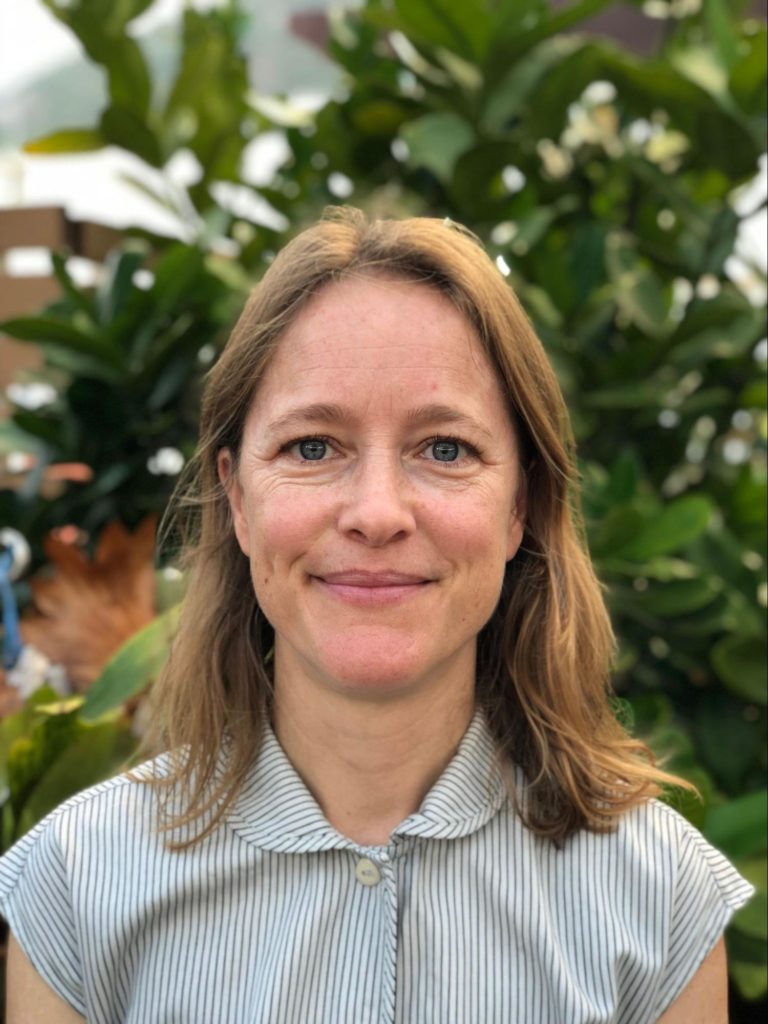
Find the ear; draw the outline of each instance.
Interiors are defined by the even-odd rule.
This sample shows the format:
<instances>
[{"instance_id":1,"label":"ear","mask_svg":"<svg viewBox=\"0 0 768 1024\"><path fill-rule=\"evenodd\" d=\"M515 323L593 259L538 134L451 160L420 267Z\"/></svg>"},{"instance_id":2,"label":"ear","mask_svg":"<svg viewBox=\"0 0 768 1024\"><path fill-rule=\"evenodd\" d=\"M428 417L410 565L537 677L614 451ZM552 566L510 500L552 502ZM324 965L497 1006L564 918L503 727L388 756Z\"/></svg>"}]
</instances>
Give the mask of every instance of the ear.
<instances>
[{"instance_id":1,"label":"ear","mask_svg":"<svg viewBox=\"0 0 768 1024\"><path fill-rule=\"evenodd\" d=\"M508 561L514 558L522 542L525 526L527 507L525 483L521 480L509 518L507 540L507 548L506 557Z\"/></svg>"},{"instance_id":2,"label":"ear","mask_svg":"<svg viewBox=\"0 0 768 1024\"><path fill-rule=\"evenodd\" d=\"M514 558L521 544L524 530L524 519L520 518L516 509L513 509L509 521L507 539L507 544L506 559L508 561Z\"/></svg>"},{"instance_id":3,"label":"ear","mask_svg":"<svg viewBox=\"0 0 768 1024\"><path fill-rule=\"evenodd\" d=\"M217 468L219 479L226 492L232 516L235 534L239 545L244 555L250 556L250 547L244 496L237 472L234 458L229 448L222 448L219 452L217 458Z\"/></svg>"}]
</instances>

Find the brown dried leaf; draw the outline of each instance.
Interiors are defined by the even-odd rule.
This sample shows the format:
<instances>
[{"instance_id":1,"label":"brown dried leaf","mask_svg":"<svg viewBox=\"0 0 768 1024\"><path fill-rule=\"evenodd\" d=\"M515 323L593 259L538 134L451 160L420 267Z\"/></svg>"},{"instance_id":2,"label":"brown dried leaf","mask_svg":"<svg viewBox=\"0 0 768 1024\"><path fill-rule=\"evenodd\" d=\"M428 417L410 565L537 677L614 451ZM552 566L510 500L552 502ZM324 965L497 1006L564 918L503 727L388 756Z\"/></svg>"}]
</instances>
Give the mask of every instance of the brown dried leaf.
<instances>
[{"instance_id":1,"label":"brown dried leaf","mask_svg":"<svg viewBox=\"0 0 768 1024\"><path fill-rule=\"evenodd\" d=\"M154 544L156 521L148 517L132 534L118 522L109 523L102 531L92 561L80 548L49 535L44 546L51 566L31 581L33 608L21 621L22 638L43 652L53 662L64 666L75 691L84 691L98 676L107 662L126 640L155 617Z\"/></svg>"}]
</instances>

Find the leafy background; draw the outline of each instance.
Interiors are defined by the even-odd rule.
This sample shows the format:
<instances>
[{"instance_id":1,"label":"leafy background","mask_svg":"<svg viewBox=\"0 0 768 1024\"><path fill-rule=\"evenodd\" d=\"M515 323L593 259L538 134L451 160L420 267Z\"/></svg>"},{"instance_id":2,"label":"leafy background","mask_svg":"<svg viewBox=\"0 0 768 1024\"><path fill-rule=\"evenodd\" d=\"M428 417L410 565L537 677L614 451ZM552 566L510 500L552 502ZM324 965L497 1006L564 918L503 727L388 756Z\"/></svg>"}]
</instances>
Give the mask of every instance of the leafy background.
<instances>
[{"instance_id":1,"label":"leafy background","mask_svg":"<svg viewBox=\"0 0 768 1024\"><path fill-rule=\"evenodd\" d=\"M733 1021L765 1019L766 967L766 358L763 267L732 259L746 209L744 195L765 149L766 29L737 1L659 0L649 6L664 26L656 52L641 57L586 31L589 17L614 6L607 0L552 4L537 0L368 0L359 9L330 17L329 56L344 73L343 85L314 115L298 109L285 97L261 97L250 91L246 62L247 23L235 0L206 11L185 9L175 80L161 85L129 27L153 0L45 0L106 76L108 98L95 123L61 128L25 147L40 155L121 147L153 171L137 184L177 219L180 239L129 228L94 289L84 289L70 276L66 252L54 257L63 298L38 316L4 323L7 335L40 345L47 362L39 376L55 388L55 398L34 411L18 405L0 429L0 451L28 451L37 464L18 486L0 491L0 521L20 529L32 543L35 569L50 565L46 537L72 524L84 558L93 553L107 524L118 520L131 529L163 510L175 477L149 469L160 452L177 452L178 469L194 448L198 387L248 289L283 243L330 204L348 200L374 214L449 216L476 231L524 301L557 371L572 413L578 447L590 546L622 645L614 682L622 711L674 770L696 782L703 800L677 798L677 806L758 886L759 894L728 929ZM3 849L68 794L118 769L134 749L149 686L164 656L181 587L171 569L156 575L153 620L128 640L88 686L63 703L46 687L0 723ZM254 138L277 129L284 133L288 155L270 183L257 189L244 178L244 153ZM44 468L74 461L89 465L92 479L45 493ZM187 188L169 180L168 165L180 152L194 159L198 177ZM245 198L269 203L271 228L242 215ZM19 600L34 610L34 585L27 579L18 585Z\"/></svg>"}]
</instances>

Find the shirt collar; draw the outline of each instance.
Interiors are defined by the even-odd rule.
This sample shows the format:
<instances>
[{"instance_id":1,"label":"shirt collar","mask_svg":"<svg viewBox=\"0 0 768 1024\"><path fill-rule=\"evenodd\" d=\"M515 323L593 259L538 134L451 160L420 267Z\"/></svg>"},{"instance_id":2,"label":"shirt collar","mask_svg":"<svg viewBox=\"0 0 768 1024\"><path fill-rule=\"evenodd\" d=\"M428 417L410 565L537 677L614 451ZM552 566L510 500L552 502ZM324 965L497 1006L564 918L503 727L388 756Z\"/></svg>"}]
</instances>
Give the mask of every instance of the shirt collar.
<instances>
[{"instance_id":1,"label":"shirt collar","mask_svg":"<svg viewBox=\"0 0 768 1024\"><path fill-rule=\"evenodd\" d=\"M272 730L268 728L255 763L226 818L230 825L245 840L263 849L285 853L316 852L334 849L361 850L360 846L334 829L285 754ZM392 833L391 842L407 837L430 839L454 839L469 835L478 830L499 811L506 797L506 790L497 761L495 747L482 711L478 708L454 756L417 811L404 820Z\"/></svg>"}]
</instances>

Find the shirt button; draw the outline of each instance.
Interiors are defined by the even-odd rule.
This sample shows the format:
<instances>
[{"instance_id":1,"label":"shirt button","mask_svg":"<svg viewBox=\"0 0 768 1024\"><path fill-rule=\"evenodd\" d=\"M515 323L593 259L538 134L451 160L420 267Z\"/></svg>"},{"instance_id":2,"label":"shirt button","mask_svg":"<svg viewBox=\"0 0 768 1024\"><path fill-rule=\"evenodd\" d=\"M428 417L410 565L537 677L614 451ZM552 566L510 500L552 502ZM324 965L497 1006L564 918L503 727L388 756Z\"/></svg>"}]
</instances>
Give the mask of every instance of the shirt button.
<instances>
[{"instance_id":1,"label":"shirt button","mask_svg":"<svg viewBox=\"0 0 768 1024\"><path fill-rule=\"evenodd\" d=\"M375 886L379 882L381 877L379 869L374 862L367 858L362 858L356 863L355 873L357 880L362 884L368 886Z\"/></svg>"}]
</instances>

